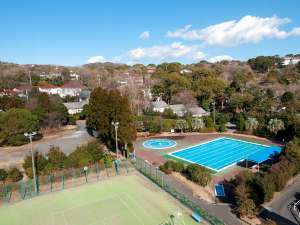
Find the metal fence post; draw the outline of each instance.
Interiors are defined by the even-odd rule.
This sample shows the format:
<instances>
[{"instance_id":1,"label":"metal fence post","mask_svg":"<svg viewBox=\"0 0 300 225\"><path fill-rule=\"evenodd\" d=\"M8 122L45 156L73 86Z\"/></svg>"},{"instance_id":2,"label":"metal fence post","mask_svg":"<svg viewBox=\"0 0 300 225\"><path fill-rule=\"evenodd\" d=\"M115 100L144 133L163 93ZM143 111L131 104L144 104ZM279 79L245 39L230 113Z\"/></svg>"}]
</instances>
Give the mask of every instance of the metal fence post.
<instances>
[{"instance_id":1,"label":"metal fence post","mask_svg":"<svg viewBox=\"0 0 300 225\"><path fill-rule=\"evenodd\" d=\"M65 187L64 182L65 184L64 176L63 174L62 177L62 190L64 190L64 185Z\"/></svg>"}]
</instances>

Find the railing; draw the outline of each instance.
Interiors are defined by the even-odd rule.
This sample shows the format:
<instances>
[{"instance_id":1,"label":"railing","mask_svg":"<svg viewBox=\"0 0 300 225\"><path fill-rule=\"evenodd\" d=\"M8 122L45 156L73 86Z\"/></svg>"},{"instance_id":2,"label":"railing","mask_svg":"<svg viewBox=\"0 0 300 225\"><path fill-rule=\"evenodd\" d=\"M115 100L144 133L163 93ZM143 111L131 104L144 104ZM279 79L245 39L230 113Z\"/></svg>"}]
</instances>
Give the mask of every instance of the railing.
<instances>
[{"instance_id":1,"label":"railing","mask_svg":"<svg viewBox=\"0 0 300 225\"><path fill-rule=\"evenodd\" d=\"M193 211L199 214L204 219L209 223L215 225L223 225L224 223L214 216L211 215L183 194L175 190L166 178L166 175L151 164L139 158L136 158L135 165L138 171L139 171L159 186L178 200Z\"/></svg>"},{"instance_id":2,"label":"railing","mask_svg":"<svg viewBox=\"0 0 300 225\"><path fill-rule=\"evenodd\" d=\"M57 171L48 175L40 176L38 178L38 193L35 193L34 188L33 181L31 180L24 181L13 183L8 183L0 184L0 205L19 201L31 198L36 196L58 191L82 185L87 183L91 183L100 181L107 178L121 174L124 174L135 170L131 163L127 161L123 161L117 165L119 166L112 165L112 167L106 167L102 164L96 164L89 166L87 170L85 170L82 168L72 169Z\"/></svg>"}]
</instances>

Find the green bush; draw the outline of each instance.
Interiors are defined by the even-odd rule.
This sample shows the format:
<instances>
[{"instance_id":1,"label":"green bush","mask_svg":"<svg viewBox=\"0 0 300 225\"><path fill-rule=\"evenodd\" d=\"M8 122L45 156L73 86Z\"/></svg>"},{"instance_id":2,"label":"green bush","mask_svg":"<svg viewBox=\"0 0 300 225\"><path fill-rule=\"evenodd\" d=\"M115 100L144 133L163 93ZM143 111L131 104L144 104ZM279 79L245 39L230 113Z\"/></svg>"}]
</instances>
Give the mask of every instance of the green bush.
<instances>
[{"instance_id":1,"label":"green bush","mask_svg":"<svg viewBox=\"0 0 300 225\"><path fill-rule=\"evenodd\" d=\"M161 130L165 132L170 132L172 128L173 130L175 126L175 120L171 119L163 119L161 125Z\"/></svg>"},{"instance_id":2,"label":"green bush","mask_svg":"<svg viewBox=\"0 0 300 225\"><path fill-rule=\"evenodd\" d=\"M48 165L48 169L51 170L55 170L64 168L64 164L67 157L66 156L60 149L59 147L52 146L49 150L47 154Z\"/></svg>"},{"instance_id":3,"label":"green bush","mask_svg":"<svg viewBox=\"0 0 300 225\"><path fill-rule=\"evenodd\" d=\"M44 155L38 152L35 152L34 154L34 158L36 170L36 174L38 175L42 175L42 174L46 173L46 171L48 167L48 162ZM31 155L29 155L24 159L23 168L24 170L26 175L30 178L33 178L32 165L32 159Z\"/></svg>"},{"instance_id":4,"label":"green bush","mask_svg":"<svg viewBox=\"0 0 300 225\"><path fill-rule=\"evenodd\" d=\"M7 177L10 181L15 182L17 182L23 179L23 175L21 171L20 170L16 168L13 168L9 170L8 173L8 177Z\"/></svg>"},{"instance_id":5,"label":"green bush","mask_svg":"<svg viewBox=\"0 0 300 225\"><path fill-rule=\"evenodd\" d=\"M15 134L17 135L9 136L7 139L7 144L13 146L20 146L25 144L29 142L28 138L25 137L24 134Z\"/></svg>"},{"instance_id":6,"label":"green bush","mask_svg":"<svg viewBox=\"0 0 300 225\"><path fill-rule=\"evenodd\" d=\"M169 160L164 163L164 164L159 167L160 170L167 174L168 174L172 173L172 171L178 172L180 173L184 171L184 164L182 162L178 162L173 160Z\"/></svg>"},{"instance_id":7,"label":"green bush","mask_svg":"<svg viewBox=\"0 0 300 225\"><path fill-rule=\"evenodd\" d=\"M68 124L71 125L76 125L76 118L73 116L69 116L68 119Z\"/></svg>"},{"instance_id":8,"label":"green bush","mask_svg":"<svg viewBox=\"0 0 300 225\"><path fill-rule=\"evenodd\" d=\"M7 180L8 175L7 171L3 169L0 169L0 180L1 182L5 182L6 178Z\"/></svg>"},{"instance_id":9,"label":"green bush","mask_svg":"<svg viewBox=\"0 0 300 225\"><path fill-rule=\"evenodd\" d=\"M210 171L203 167L199 165L195 164L189 164L185 170L185 173L187 177L187 178L196 183L204 187L205 186L211 181L211 175Z\"/></svg>"}]
</instances>

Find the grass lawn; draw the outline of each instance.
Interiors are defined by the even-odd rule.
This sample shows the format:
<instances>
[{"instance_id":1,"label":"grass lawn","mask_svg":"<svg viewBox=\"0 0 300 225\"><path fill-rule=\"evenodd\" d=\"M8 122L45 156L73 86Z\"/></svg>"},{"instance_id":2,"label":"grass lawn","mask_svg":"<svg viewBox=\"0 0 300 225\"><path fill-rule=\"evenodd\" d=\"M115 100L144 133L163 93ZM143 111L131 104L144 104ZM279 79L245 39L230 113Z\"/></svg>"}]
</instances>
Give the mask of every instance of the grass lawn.
<instances>
[{"instance_id":1,"label":"grass lawn","mask_svg":"<svg viewBox=\"0 0 300 225\"><path fill-rule=\"evenodd\" d=\"M4 206L0 208L0 224L3 225L158 225L167 220L171 214L175 214L179 211L184 215L177 218L177 225L194 225L198 224L190 218L190 214L187 209L166 193L145 178L134 173L130 175L114 177L97 183L89 184L74 188L41 196L13 204Z\"/></svg>"}]
</instances>

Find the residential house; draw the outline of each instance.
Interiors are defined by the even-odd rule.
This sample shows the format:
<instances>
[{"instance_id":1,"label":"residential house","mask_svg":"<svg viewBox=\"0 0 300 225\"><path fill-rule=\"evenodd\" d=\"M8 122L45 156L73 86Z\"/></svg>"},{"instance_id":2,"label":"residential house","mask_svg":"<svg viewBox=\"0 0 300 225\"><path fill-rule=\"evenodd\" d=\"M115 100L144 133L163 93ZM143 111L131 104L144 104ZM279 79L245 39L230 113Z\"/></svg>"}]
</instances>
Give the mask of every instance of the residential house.
<instances>
[{"instance_id":1,"label":"residential house","mask_svg":"<svg viewBox=\"0 0 300 225\"><path fill-rule=\"evenodd\" d=\"M183 117L187 112L186 107L182 104L176 104L172 105L169 105L168 108L172 109L173 112L179 117Z\"/></svg>"},{"instance_id":2,"label":"residential house","mask_svg":"<svg viewBox=\"0 0 300 225\"><path fill-rule=\"evenodd\" d=\"M300 56L296 55L297 56L287 56L283 58L283 65L287 66L288 65L292 64L292 65L296 64L300 62Z\"/></svg>"},{"instance_id":3,"label":"residential house","mask_svg":"<svg viewBox=\"0 0 300 225\"><path fill-rule=\"evenodd\" d=\"M79 96L82 90L82 86L79 83L72 81L69 82L61 86L56 86L49 84L42 86L40 86L38 87L40 92L42 92L46 93L50 95L54 95L56 94L60 96L61 98L65 98L67 96L76 97L74 96Z\"/></svg>"},{"instance_id":4,"label":"residential house","mask_svg":"<svg viewBox=\"0 0 300 225\"><path fill-rule=\"evenodd\" d=\"M88 104L88 100L83 100L85 101L75 102L69 102L63 103L68 110L68 113L71 115L77 114L82 112L83 110L84 105Z\"/></svg>"},{"instance_id":5,"label":"residential house","mask_svg":"<svg viewBox=\"0 0 300 225\"><path fill-rule=\"evenodd\" d=\"M182 74L188 74L192 73L192 70L188 69L183 69L179 72Z\"/></svg>"},{"instance_id":6,"label":"residential house","mask_svg":"<svg viewBox=\"0 0 300 225\"><path fill-rule=\"evenodd\" d=\"M154 101L151 103L153 111L156 112L160 112L160 113L164 112L165 109L169 107L167 103L164 101L159 99L159 98L155 101Z\"/></svg>"},{"instance_id":7,"label":"residential house","mask_svg":"<svg viewBox=\"0 0 300 225\"><path fill-rule=\"evenodd\" d=\"M79 74L72 72L70 74L70 79L73 80L79 80L80 76Z\"/></svg>"},{"instance_id":8,"label":"residential house","mask_svg":"<svg viewBox=\"0 0 300 225\"><path fill-rule=\"evenodd\" d=\"M148 74L152 74L156 72L156 67L152 66L147 66L147 72Z\"/></svg>"},{"instance_id":9,"label":"residential house","mask_svg":"<svg viewBox=\"0 0 300 225\"><path fill-rule=\"evenodd\" d=\"M52 79L62 77L62 74L60 73L47 73L43 72L39 75L40 79L44 80L48 79Z\"/></svg>"},{"instance_id":10,"label":"residential house","mask_svg":"<svg viewBox=\"0 0 300 225\"><path fill-rule=\"evenodd\" d=\"M187 111L193 116L191 117L196 117L209 116L210 114L210 112L205 111L202 107L194 106L192 107L187 107Z\"/></svg>"}]
</instances>

